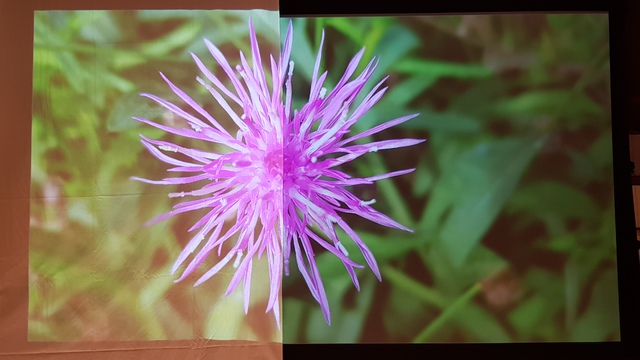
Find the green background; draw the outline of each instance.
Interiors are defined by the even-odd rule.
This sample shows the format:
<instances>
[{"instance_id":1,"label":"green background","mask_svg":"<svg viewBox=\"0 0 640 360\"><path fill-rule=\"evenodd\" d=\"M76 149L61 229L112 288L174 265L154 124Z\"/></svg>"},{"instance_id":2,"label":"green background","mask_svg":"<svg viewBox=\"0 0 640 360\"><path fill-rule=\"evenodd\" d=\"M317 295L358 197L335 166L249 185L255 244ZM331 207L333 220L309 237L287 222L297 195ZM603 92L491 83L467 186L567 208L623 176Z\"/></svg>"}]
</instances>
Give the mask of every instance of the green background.
<instances>
[{"instance_id":1,"label":"green background","mask_svg":"<svg viewBox=\"0 0 640 360\"><path fill-rule=\"evenodd\" d=\"M294 107L299 109L306 98L322 28L326 33L322 67L329 70L328 84L335 84L351 57L365 45L364 61L379 55L381 62L368 88L388 73L389 92L355 127L356 133L396 117L419 111L420 117L375 136L381 138L427 138L424 144L364 156L341 169L359 177L416 166L415 173L351 190L362 198L377 198L376 208L415 230L412 234L387 229L354 217L346 218L375 254L383 272L381 284L367 268L358 272L363 290L356 292L340 261L325 253L317 256L332 311L332 324L329 328L294 265L283 286L283 337L285 342L449 342L598 341L619 339L614 230L607 17L599 14L563 15L443 16L438 17L294 19ZM131 175L157 179L166 177L166 165L148 154L138 140L139 134L188 146L199 146L132 121L134 115L177 126L181 121L138 94L146 91L177 102L157 71L161 71L226 125L233 126L208 93L194 81L199 72L188 52L194 52L213 70L218 72L201 39L211 39L236 65L238 49L249 52L247 18L251 13L264 54L277 54L278 21L276 12L132 11L92 11L88 12L35 12L30 252L29 340L41 341L110 340L150 340L196 338L280 340L272 314L264 314L268 282L265 271L254 271L252 306L245 317L238 296L221 297L233 272L224 272L193 290L196 275L175 286L168 269L189 237L186 231L202 214L187 214L146 228L143 223L176 204L166 196L175 187L151 186L128 180ZM365 263L350 241L343 241L353 258ZM280 21L281 38L289 20Z\"/></svg>"},{"instance_id":2,"label":"green background","mask_svg":"<svg viewBox=\"0 0 640 360\"><path fill-rule=\"evenodd\" d=\"M364 93L387 74L389 90L375 108L352 128L355 133L400 116L420 112L419 117L375 136L375 140L407 137L428 139L423 145L365 155L342 169L357 177L416 167L415 173L378 182L377 186L351 189L363 199L376 198L375 207L416 232L393 231L357 218L347 218L379 261L383 278L380 284L369 269L360 270L361 290L358 294L339 260L327 252L317 257L332 312L332 326L328 326L297 271L284 280L284 342L483 342L596 341L619 340L611 148L608 29L607 16L599 14L561 15L515 15L294 19L294 107L299 109L306 99L322 29L326 32L322 69L329 69L328 90L337 82L351 57L365 46L361 71L372 56L380 57L380 64ZM365 264L361 254L350 240L343 241L353 259ZM290 20L281 20L281 39Z\"/></svg>"},{"instance_id":3,"label":"green background","mask_svg":"<svg viewBox=\"0 0 640 360\"><path fill-rule=\"evenodd\" d=\"M32 143L31 222L29 238L29 340L36 341L161 340L206 338L280 341L281 334L271 313L265 314L269 284L266 261L256 261L249 314L244 316L242 289L225 298L224 293L233 273L232 267L197 288L192 285L204 271L199 271L177 285L172 282L181 274L170 275L171 266L192 234L186 232L204 213L185 214L151 226L144 225L154 217L170 210L179 200L167 198L168 193L181 190L174 186L153 186L130 180L131 176L158 179L173 176L165 171L169 166L149 154L139 141L139 134L191 147L204 145L175 137L133 120L137 116L180 128L187 124L139 93L148 92L177 103L177 98L159 75L159 70L217 117L222 118L215 101L195 79L201 75L189 52L197 54L210 69L224 78L205 46L204 37L217 44L232 64L239 63L238 50L250 52L248 20L252 16L263 50L267 53L278 53L278 17L276 12L256 11L50 11L35 13ZM202 267L210 268L217 260L213 255ZM202 150L219 150L210 144Z\"/></svg>"}]
</instances>

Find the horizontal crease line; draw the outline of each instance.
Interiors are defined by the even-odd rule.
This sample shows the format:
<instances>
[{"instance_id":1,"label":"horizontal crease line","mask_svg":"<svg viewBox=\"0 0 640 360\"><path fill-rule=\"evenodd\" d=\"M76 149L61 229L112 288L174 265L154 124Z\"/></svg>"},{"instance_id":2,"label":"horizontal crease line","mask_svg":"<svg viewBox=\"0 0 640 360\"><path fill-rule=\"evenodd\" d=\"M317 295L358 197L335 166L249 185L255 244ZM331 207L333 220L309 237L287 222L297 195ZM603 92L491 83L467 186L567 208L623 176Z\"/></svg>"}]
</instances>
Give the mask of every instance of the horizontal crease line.
<instances>
[{"instance_id":1,"label":"horizontal crease line","mask_svg":"<svg viewBox=\"0 0 640 360\"><path fill-rule=\"evenodd\" d=\"M171 192L159 192L157 193L150 193L128 194L101 194L78 196L53 196L49 197L45 196L41 197L32 196L27 198L15 198L18 199L34 200L41 199L78 199L89 198L112 197L122 197L143 196L164 195L168 196Z\"/></svg>"},{"instance_id":2,"label":"horizontal crease line","mask_svg":"<svg viewBox=\"0 0 640 360\"><path fill-rule=\"evenodd\" d=\"M223 347L227 348L234 347L266 347L274 345L282 346L282 343L274 343L254 342L256 343L236 344L218 344L190 346L189 345L181 346L167 346L163 347L157 346L149 347L127 348L106 349L68 350L49 351L43 350L39 351L35 351L7 353L0 354L0 358L6 356L16 356L20 355L24 356L48 354L73 354L109 352L151 350L196 350ZM190 341L188 340L159 340L162 341ZM60 344L68 344L65 342L60 342ZM217 341L215 340L205 340L208 341ZM148 341L152 342L153 340Z\"/></svg>"}]
</instances>

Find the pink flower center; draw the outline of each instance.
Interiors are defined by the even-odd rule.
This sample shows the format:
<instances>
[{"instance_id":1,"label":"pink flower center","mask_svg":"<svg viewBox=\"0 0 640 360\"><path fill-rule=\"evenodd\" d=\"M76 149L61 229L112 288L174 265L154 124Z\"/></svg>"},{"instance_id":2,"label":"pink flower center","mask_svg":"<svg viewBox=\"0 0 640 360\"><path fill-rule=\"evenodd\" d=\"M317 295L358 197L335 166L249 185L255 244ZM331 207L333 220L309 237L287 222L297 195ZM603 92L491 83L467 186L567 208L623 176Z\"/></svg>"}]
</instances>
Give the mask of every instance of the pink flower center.
<instances>
[{"instance_id":1,"label":"pink flower center","mask_svg":"<svg viewBox=\"0 0 640 360\"><path fill-rule=\"evenodd\" d=\"M267 153L264 159L264 165L266 172L270 178L275 179L280 178L278 179L283 179L283 172L284 168L283 161L283 152L282 147L278 147L278 148Z\"/></svg>"}]
</instances>

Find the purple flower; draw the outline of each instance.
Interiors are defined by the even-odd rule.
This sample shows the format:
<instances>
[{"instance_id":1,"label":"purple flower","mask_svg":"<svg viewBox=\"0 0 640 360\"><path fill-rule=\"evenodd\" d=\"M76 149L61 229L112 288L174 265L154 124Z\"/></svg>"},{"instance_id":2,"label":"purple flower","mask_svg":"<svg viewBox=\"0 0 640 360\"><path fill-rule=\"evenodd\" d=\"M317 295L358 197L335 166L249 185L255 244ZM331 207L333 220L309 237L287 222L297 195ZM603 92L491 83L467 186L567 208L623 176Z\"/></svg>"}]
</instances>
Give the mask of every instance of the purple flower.
<instances>
[{"instance_id":1,"label":"purple flower","mask_svg":"<svg viewBox=\"0 0 640 360\"><path fill-rule=\"evenodd\" d=\"M167 171L181 173L182 177L172 177L157 181L139 178L133 178L153 185L202 184L199 188L189 192L171 193L169 197L188 197L194 199L176 204L172 211L153 220L158 221L184 212L205 209L209 212L192 226L190 231L195 233L174 264L173 273L195 250L199 249L177 281L187 277L215 250L221 259L194 284L200 284L213 276L233 260L235 272L225 295L230 294L242 281L244 288L244 306L247 313L253 259L267 254L271 287L266 311L272 310L279 326L279 296L283 272L289 275L289 260L293 249L298 267L314 298L319 302L328 324L330 320L329 306L312 248L312 242L317 243L342 261L357 289L359 285L354 269L363 266L353 262L338 238L336 226L342 229L357 245L373 272L380 280L380 275L374 256L357 234L341 217L340 213L351 213L391 228L411 231L370 206L376 201L363 201L348 191L349 187L409 173L412 169L363 178L354 178L339 170L340 166L370 152L414 145L424 141L413 139L388 140L359 144L361 140L417 116L410 115L389 121L357 135L349 135L350 129L382 96L386 90L381 81L357 104L356 98L372 75L378 63L374 58L357 77L351 79L363 55L362 50L352 59L342 77L329 93L322 87L328 72L318 75L322 49L318 53L314 69L309 100L299 111L293 111L291 81L294 65L290 58L292 47L292 27L290 23L279 61L270 58L271 82L264 72L254 28L250 21L251 66L241 51L239 64L234 71L218 48L205 39L207 47L231 82L232 89L227 88L193 53L193 58L206 79L197 78L227 113L239 130L234 136L189 96L161 74L174 93L191 108L189 113L178 106L151 94L143 94L186 121L190 128L179 129L140 118L134 119L179 136L199 140L202 145L197 148L186 148L173 143L141 137L142 144L158 159L173 166ZM208 143L225 145L230 151L224 153L210 152ZM235 240L231 249L223 253L223 244ZM312 226L323 232L328 241L313 231ZM223 233L223 226L228 221L234 224ZM231 105L240 107L242 114L235 113Z\"/></svg>"}]
</instances>

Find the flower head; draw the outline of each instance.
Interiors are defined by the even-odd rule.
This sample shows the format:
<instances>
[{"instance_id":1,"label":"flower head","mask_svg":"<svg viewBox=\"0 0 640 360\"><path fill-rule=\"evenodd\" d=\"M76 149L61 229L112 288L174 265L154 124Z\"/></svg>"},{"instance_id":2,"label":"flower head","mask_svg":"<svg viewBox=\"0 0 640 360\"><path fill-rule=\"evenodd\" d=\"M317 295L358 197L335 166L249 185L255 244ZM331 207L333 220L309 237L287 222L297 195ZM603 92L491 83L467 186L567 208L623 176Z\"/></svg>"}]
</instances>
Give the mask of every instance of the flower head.
<instances>
[{"instance_id":1,"label":"flower head","mask_svg":"<svg viewBox=\"0 0 640 360\"><path fill-rule=\"evenodd\" d=\"M290 256L293 250L297 265L313 296L320 304L326 319L330 321L329 305L314 257L312 242L317 243L342 261L355 286L360 288L354 269L363 266L353 262L337 235L336 226L344 231L357 245L373 272L380 278L380 274L373 255L357 234L341 217L340 213L352 213L385 226L411 231L370 206L375 201L363 201L348 191L348 187L408 173L411 169L364 178L353 178L340 170L340 166L370 152L414 145L424 141L413 139L386 140L362 144L358 143L379 132L413 118L417 113L389 121L357 135L350 135L350 128L384 95L383 79L357 104L356 99L375 70L378 63L374 58L357 77L351 79L363 55L362 50L352 59L338 83L328 93L323 86L328 72L318 75L321 58L321 46L316 59L308 103L299 110L293 111L291 81L294 65L290 58L292 49L293 31L290 23L279 60L270 57L271 82L267 82L254 29L250 21L251 65L240 52L240 64L233 69L219 49L205 39L207 47L230 81L230 89L211 72L195 54L191 55L208 82L198 77L197 81L208 90L238 128L235 137L195 101L161 74L174 93L191 108L189 112L174 104L152 94L143 94L186 121L190 128L179 129L141 118L135 119L170 133L199 141L200 148L186 148L173 143L141 137L142 144L158 159L173 166L167 171L182 173L182 177L172 177L161 180L135 179L153 184L202 184L190 192L171 193L170 197L188 197L194 199L175 204L174 210L155 219L160 220L185 212L206 209L207 213L190 228L193 236L175 262L173 272L198 248L197 253L191 260L177 282L188 276L215 250L222 259L197 281L196 286L210 278L233 260L235 273L225 294L230 294L242 281L244 289L244 307L248 311L252 265L253 258L266 254L269 260L270 292L267 311L272 310L279 324L279 296L283 270L288 276ZM206 150L212 143L225 145L230 152L222 153ZM223 255L223 245L234 240L233 246ZM222 231L226 221L234 222L228 230ZM242 109L239 115L232 107Z\"/></svg>"}]
</instances>

